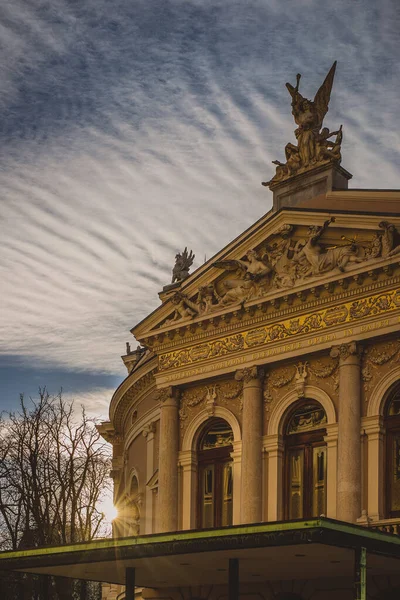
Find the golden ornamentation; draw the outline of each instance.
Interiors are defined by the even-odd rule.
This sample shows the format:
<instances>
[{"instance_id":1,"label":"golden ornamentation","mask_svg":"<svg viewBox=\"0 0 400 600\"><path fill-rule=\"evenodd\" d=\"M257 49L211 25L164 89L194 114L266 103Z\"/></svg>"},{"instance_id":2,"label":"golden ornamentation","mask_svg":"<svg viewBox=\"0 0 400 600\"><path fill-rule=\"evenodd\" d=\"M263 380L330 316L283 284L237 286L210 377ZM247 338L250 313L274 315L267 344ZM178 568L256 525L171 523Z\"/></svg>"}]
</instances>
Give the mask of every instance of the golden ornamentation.
<instances>
[{"instance_id":1,"label":"golden ornamentation","mask_svg":"<svg viewBox=\"0 0 400 600\"><path fill-rule=\"evenodd\" d=\"M396 310L400 307L400 289L340 305L341 308L347 308L345 322L341 315L336 319L332 318L332 308L325 309L284 321L227 337L194 346L192 348L168 352L159 356L159 370L163 371L177 368L205 360L219 357L234 353L256 346L255 337L251 338L250 347L247 341L249 334L256 330L259 337L261 329L265 332L266 336L260 336L258 346L266 345L273 342L289 339L299 335L322 331L328 329L334 325L346 323L355 323L368 316L374 316ZM328 310L330 317L327 324L325 318ZM343 310L340 315L344 314Z\"/></svg>"}]
</instances>

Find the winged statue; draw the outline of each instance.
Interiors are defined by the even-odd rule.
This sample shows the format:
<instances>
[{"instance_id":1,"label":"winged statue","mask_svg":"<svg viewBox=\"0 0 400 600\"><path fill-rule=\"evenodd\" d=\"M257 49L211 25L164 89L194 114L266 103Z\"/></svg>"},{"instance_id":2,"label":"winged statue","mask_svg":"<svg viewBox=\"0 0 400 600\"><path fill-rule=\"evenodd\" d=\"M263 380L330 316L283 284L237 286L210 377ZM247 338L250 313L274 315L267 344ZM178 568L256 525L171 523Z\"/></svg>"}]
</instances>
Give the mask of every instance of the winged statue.
<instances>
[{"instance_id":1,"label":"winged statue","mask_svg":"<svg viewBox=\"0 0 400 600\"><path fill-rule=\"evenodd\" d=\"M191 249L189 253L186 246L182 253L176 254L175 259L175 264L172 271L172 283L184 281L189 275L189 270L193 263L195 256Z\"/></svg>"},{"instance_id":2,"label":"winged statue","mask_svg":"<svg viewBox=\"0 0 400 600\"><path fill-rule=\"evenodd\" d=\"M269 185L278 182L321 163L335 161L340 163L341 157L340 149L343 136L342 126L336 132L331 132L326 127L321 130L324 118L328 110L332 87L337 64L335 60L322 84L315 95L314 100L309 100L300 93L299 88L301 75L297 73L295 86L287 82L286 86L292 98L292 112L297 128L294 133L298 144L288 143L285 148L286 164L279 161L273 161L277 166L275 176L268 182L264 182L263 185ZM335 135L335 141L328 140Z\"/></svg>"}]
</instances>

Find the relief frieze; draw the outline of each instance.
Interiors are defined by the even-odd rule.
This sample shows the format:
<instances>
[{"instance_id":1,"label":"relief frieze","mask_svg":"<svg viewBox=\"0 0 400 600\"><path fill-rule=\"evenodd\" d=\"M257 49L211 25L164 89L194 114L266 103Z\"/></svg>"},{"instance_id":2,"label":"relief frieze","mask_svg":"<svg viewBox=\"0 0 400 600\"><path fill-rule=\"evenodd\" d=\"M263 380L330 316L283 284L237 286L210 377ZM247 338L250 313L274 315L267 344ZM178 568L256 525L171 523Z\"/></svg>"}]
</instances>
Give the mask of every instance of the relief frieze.
<instances>
[{"instance_id":1,"label":"relief frieze","mask_svg":"<svg viewBox=\"0 0 400 600\"><path fill-rule=\"evenodd\" d=\"M294 318L257 328L220 339L214 340L185 349L168 352L159 356L159 372L184 366L219 357L229 356L246 349L260 348L274 342L293 339L304 334L316 333L320 338L329 337L327 331L331 327L343 324L352 325L367 317L376 316L400 309L400 288L392 291L345 303L335 308L336 316L332 308L320 310Z\"/></svg>"},{"instance_id":2,"label":"relief frieze","mask_svg":"<svg viewBox=\"0 0 400 600\"><path fill-rule=\"evenodd\" d=\"M400 235L395 226L385 221L379 223L380 230L375 232L367 239L359 239L357 234L348 237L340 233L344 230L335 231L335 217L331 217L321 225L312 224L308 227L285 224L267 238L264 243L250 250L240 259L227 259L216 261L212 266L223 271L213 282L199 288L195 295L188 295L178 289L169 298L172 313L159 326L164 327L180 322L185 322L214 313L230 306L238 306L267 296L280 290L284 292L298 286L303 286L314 281L325 274L337 274L338 278L343 278L343 274L362 264L372 265L381 259L393 257L400 253ZM339 318L346 319L345 308L338 316L333 309L324 316L329 320ZM331 233L328 242L325 238L328 228Z\"/></svg>"}]
</instances>

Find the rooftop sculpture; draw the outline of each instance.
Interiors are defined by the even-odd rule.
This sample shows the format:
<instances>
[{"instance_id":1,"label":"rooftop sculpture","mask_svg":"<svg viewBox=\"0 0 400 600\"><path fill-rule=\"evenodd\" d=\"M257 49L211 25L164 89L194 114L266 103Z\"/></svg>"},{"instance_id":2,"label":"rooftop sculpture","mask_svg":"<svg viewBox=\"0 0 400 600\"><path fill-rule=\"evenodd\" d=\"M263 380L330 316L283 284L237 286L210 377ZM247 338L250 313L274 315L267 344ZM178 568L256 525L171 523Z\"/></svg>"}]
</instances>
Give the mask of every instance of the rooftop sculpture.
<instances>
[{"instance_id":1,"label":"rooftop sculpture","mask_svg":"<svg viewBox=\"0 0 400 600\"><path fill-rule=\"evenodd\" d=\"M331 162L341 163L342 124L337 131L331 132L326 127L322 128L323 121L328 109L336 65L335 60L323 83L317 92L313 101L306 99L299 91L299 87L301 75L297 73L296 80L296 86L286 83L287 88L292 98L292 112L297 128L294 132L297 140L297 145L288 142L285 148L286 163L282 163L278 160L271 161L276 165L276 174L271 180L261 185L270 186L285 180L295 175L311 169L319 165ZM329 139L335 136L334 140Z\"/></svg>"},{"instance_id":2,"label":"rooftop sculpture","mask_svg":"<svg viewBox=\"0 0 400 600\"><path fill-rule=\"evenodd\" d=\"M180 283L182 281L186 279L189 275L189 270L193 263L195 256L191 249L189 254L187 250L187 247L185 247L184 252L176 254L175 259L175 264L172 271L172 284L176 282Z\"/></svg>"}]
</instances>

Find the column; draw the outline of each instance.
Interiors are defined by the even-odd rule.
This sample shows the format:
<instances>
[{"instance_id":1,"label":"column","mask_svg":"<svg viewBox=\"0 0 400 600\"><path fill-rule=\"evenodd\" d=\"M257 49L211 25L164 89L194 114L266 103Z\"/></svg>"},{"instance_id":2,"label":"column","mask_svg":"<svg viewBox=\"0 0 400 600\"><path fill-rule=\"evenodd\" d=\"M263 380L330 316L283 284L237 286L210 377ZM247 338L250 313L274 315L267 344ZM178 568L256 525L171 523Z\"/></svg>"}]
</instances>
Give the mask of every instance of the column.
<instances>
[{"instance_id":1,"label":"column","mask_svg":"<svg viewBox=\"0 0 400 600\"><path fill-rule=\"evenodd\" d=\"M282 436L274 433L273 435L265 436L263 440L263 448L268 457L267 469L268 473L268 490L267 521L277 521L283 519L283 502L282 483L283 462L284 448Z\"/></svg>"},{"instance_id":2,"label":"column","mask_svg":"<svg viewBox=\"0 0 400 600\"><path fill-rule=\"evenodd\" d=\"M361 438L360 434L361 420L360 414L361 406L360 388L361 384L360 361L360 353L355 341L332 348L331 353L332 358L339 358L339 408L338 431L338 458L337 481L337 519L355 523L361 514Z\"/></svg>"},{"instance_id":3,"label":"column","mask_svg":"<svg viewBox=\"0 0 400 600\"><path fill-rule=\"evenodd\" d=\"M184 530L188 530L195 527L196 512L197 466L197 459L196 452L190 450L179 452L179 466L181 467L182 487L182 509L181 513L182 519L182 524L181 528Z\"/></svg>"},{"instance_id":4,"label":"column","mask_svg":"<svg viewBox=\"0 0 400 600\"><path fill-rule=\"evenodd\" d=\"M242 441L233 441L233 450L231 456L233 463L233 525L240 524L241 522L241 489L242 455Z\"/></svg>"},{"instance_id":5,"label":"column","mask_svg":"<svg viewBox=\"0 0 400 600\"><path fill-rule=\"evenodd\" d=\"M179 406L178 389L170 387L161 390L159 395L160 405L160 437L159 460L158 513L158 531L163 532L176 531L178 526L178 454L179 432L179 419L178 410Z\"/></svg>"},{"instance_id":6,"label":"column","mask_svg":"<svg viewBox=\"0 0 400 600\"><path fill-rule=\"evenodd\" d=\"M327 435L323 437L327 447L327 472L326 507L326 516L330 518L337 519L337 457L338 435L338 423L326 424Z\"/></svg>"},{"instance_id":7,"label":"column","mask_svg":"<svg viewBox=\"0 0 400 600\"><path fill-rule=\"evenodd\" d=\"M143 435L146 439L147 443L146 448L146 481L148 482L154 474L154 449L155 423L152 422L143 428ZM145 497L145 517L144 530L147 535L153 532L153 490L147 487L146 486Z\"/></svg>"},{"instance_id":8,"label":"column","mask_svg":"<svg viewBox=\"0 0 400 600\"><path fill-rule=\"evenodd\" d=\"M262 431L263 415L262 384L263 370L256 366L236 372L236 380L243 380L243 406L242 429L242 462L241 485L241 523L254 523L262 520Z\"/></svg>"},{"instance_id":9,"label":"column","mask_svg":"<svg viewBox=\"0 0 400 600\"><path fill-rule=\"evenodd\" d=\"M384 476L385 472L384 457L384 436L383 417L379 415L375 416L365 417L362 420L362 428L367 437L367 461L368 467L367 474L367 514L369 518L374 521L380 520L384 514Z\"/></svg>"}]
</instances>

